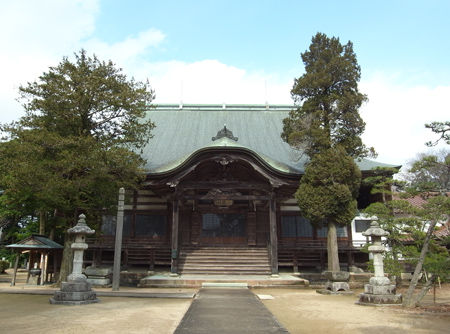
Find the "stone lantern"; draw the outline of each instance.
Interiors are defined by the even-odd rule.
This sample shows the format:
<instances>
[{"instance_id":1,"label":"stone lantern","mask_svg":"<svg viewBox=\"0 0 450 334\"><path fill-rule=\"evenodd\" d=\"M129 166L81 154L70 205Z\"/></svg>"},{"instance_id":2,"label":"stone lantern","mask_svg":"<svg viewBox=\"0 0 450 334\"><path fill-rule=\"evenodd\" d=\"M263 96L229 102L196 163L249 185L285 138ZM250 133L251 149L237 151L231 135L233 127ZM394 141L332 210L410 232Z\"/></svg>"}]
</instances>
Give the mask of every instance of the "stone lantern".
<instances>
[{"instance_id":1,"label":"stone lantern","mask_svg":"<svg viewBox=\"0 0 450 334\"><path fill-rule=\"evenodd\" d=\"M390 234L381 228L378 223L378 218L373 216L371 226L363 234L364 236L371 237L372 244L368 248L369 253L373 255L374 275L375 276L370 278L369 283L364 286L364 293L360 294L359 300L358 304L364 305L381 304L398 304L402 302L402 297L400 294L396 294L396 286L390 282L389 278L385 277L384 272L383 255L385 248L382 244L382 238Z\"/></svg>"},{"instance_id":2,"label":"stone lantern","mask_svg":"<svg viewBox=\"0 0 450 334\"><path fill-rule=\"evenodd\" d=\"M50 303L55 304L76 305L94 303L99 301L96 297L96 293L91 290L91 284L86 280L86 276L82 273L83 255L84 252L88 247L85 241L85 235L95 233L95 230L90 229L87 225L85 220L86 216L82 213L79 217L78 223L72 228L68 229L67 233L75 235L75 241L71 246L74 252L73 261L73 268L72 272L68 277L68 282L62 282L61 291L56 291L54 295L50 300Z\"/></svg>"}]
</instances>

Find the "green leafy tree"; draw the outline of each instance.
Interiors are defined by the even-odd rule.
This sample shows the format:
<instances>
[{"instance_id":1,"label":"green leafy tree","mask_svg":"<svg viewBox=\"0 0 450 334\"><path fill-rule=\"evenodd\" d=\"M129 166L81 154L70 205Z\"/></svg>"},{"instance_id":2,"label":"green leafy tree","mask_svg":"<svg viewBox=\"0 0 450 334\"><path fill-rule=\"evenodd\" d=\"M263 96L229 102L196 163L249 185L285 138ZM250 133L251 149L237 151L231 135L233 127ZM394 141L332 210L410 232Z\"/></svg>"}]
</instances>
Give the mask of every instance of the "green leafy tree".
<instances>
[{"instance_id":1,"label":"green leafy tree","mask_svg":"<svg viewBox=\"0 0 450 334\"><path fill-rule=\"evenodd\" d=\"M399 186L403 186L402 182L398 180L394 180L392 176L398 172L398 168L382 167L378 167L371 170L371 175L367 176L362 180L362 184L370 187L370 193L373 195L380 195L382 203L386 203L387 201L392 195L391 187L394 185Z\"/></svg>"},{"instance_id":2,"label":"green leafy tree","mask_svg":"<svg viewBox=\"0 0 450 334\"><path fill-rule=\"evenodd\" d=\"M433 233L437 224L448 220L450 209L450 198L442 190L443 186L438 183L439 180L446 180L442 176L442 169L435 164L440 164L438 157L425 156L413 163L406 183L405 192L401 193L402 198L382 203L372 203L365 211L369 214L378 216L382 227L390 233L387 239L390 249L387 258L391 258L398 263L399 256L403 257L403 262L416 267L407 292L403 297L403 304L407 307L416 307L429 290L437 277L445 279L450 269L449 255L446 247L433 238ZM414 294L421 272L432 274L426 283L418 294ZM415 206L405 199L412 196L421 196L426 202L421 206ZM398 276L399 269L396 265L390 273Z\"/></svg>"},{"instance_id":3,"label":"green leafy tree","mask_svg":"<svg viewBox=\"0 0 450 334\"><path fill-rule=\"evenodd\" d=\"M96 221L103 209L111 208L116 203L117 191L120 187L134 188L142 178L144 161L138 153L150 139L153 122L144 118L154 95L148 84L128 79L111 61L105 62L87 55L82 49L75 57L75 61L64 58L56 67L52 67L35 81L19 88L26 115L16 122L1 126L4 136L0 146L0 186L4 191L2 197L3 211L14 213L15 217L37 211L41 224L50 224L51 231L62 232L76 222L79 213L86 212L90 221ZM69 262L66 255L63 262Z\"/></svg>"},{"instance_id":4,"label":"green leafy tree","mask_svg":"<svg viewBox=\"0 0 450 334\"><path fill-rule=\"evenodd\" d=\"M421 154L417 160L413 162L408 172L405 177L408 183L408 190L412 193L437 192L441 193L450 192L450 151L446 150L443 150L436 154Z\"/></svg>"},{"instance_id":5,"label":"green leafy tree","mask_svg":"<svg viewBox=\"0 0 450 334\"><path fill-rule=\"evenodd\" d=\"M356 166L348 161L375 153L373 149L365 147L360 137L366 127L358 111L367 98L357 89L360 78L360 70L351 41L344 45L335 37L330 38L319 32L313 37L308 50L301 54L305 69L305 74L295 80L291 94L298 107L290 112L289 117L283 120L283 129L282 138L293 147L309 156L311 165L317 165L318 160L333 165L333 159L343 154L343 157L336 160L331 172L323 171L325 178L331 181L324 181L322 192L314 191L315 169L307 167L301 180L297 198L303 215L314 223L328 222L328 270L339 271L338 253L335 224L344 225L350 223L356 211L356 198L361 176L355 170ZM312 199L308 200L306 196L301 195L300 189L308 189ZM348 176L352 179L345 179L340 175L336 179L338 167L346 169L338 172ZM307 208L306 202L319 210L320 216ZM340 205L344 206L337 210Z\"/></svg>"},{"instance_id":6,"label":"green leafy tree","mask_svg":"<svg viewBox=\"0 0 450 334\"><path fill-rule=\"evenodd\" d=\"M437 253L433 236L436 225L440 222L447 222L450 218L450 199L448 195L449 188L450 166L449 154L447 152L444 159L439 159L439 156L428 155L415 162L410 170L412 176L407 193L411 195L416 195L418 194L427 199L427 202L419 212L418 216L428 224L423 243L419 243L420 248L420 253L417 259L416 267L408 289L404 296L403 305L407 307L416 307L429 290L437 277L446 277L450 269L449 255L446 248L441 247ZM418 295L414 294L423 268L431 267L427 270L433 273L431 277Z\"/></svg>"}]
</instances>

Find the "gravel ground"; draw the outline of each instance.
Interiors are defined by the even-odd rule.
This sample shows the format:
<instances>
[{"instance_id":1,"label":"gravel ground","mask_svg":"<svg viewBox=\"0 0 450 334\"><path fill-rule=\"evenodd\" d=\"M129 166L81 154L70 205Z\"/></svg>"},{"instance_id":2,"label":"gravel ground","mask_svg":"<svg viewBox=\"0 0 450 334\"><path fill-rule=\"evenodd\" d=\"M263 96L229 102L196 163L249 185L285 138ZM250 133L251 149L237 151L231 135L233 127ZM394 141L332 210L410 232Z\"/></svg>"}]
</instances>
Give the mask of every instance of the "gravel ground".
<instances>
[{"instance_id":1,"label":"gravel ground","mask_svg":"<svg viewBox=\"0 0 450 334\"><path fill-rule=\"evenodd\" d=\"M450 333L450 314L447 307L450 303L450 286L437 291L438 296L437 305L433 306L431 295L427 296L424 307L410 311L399 306L391 307L376 307L355 305L359 295L321 295L312 290L266 289L260 291L256 290L253 292L273 295L274 299L270 300L262 300L265 305L291 334L302 333L344 333L349 334L356 333L411 334L421 334Z\"/></svg>"},{"instance_id":2,"label":"gravel ground","mask_svg":"<svg viewBox=\"0 0 450 334\"><path fill-rule=\"evenodd\" d=\"M357 333L409 334L422 333L450 333L450 284L441 289L437 289L437 304L433 304L432 292L426 297L424 307L412 310L406 310L400 307L372 307L355 305L359 294L344 296L321 295L310 289L252 289L255 294L267 295L262 302L291 334L302 333L344 333L348 334ZM192 299L138 298L110 297L100 297L101 302L96 304L73 306L52 305L48 303L49 296L21 294L0 294L0 333L150 333L165 334L173 333L191 304ZM145 289L121 288L121 290L156 292L196 292L192 289ZM9 288L8 278L0 274L0 288L5 289ZM15 288L26 290L27 286L20 282ZM274 299L266 299L268 295Z\"/></svg>"},{"instance_id":3,"label":"gravel ground","mask_svg":"<svg viewBox=\"0 0 450 334\"><path fill-rule=\"evenodd\" d=\"M76 306L50 305L47 296L0 294L0 333L66 333L150 333L160 334L167 333L173 333L184 314L192 301L188 299L134 298L110 297L102 297L100 303Z\"/></svg>"}]
</instances>

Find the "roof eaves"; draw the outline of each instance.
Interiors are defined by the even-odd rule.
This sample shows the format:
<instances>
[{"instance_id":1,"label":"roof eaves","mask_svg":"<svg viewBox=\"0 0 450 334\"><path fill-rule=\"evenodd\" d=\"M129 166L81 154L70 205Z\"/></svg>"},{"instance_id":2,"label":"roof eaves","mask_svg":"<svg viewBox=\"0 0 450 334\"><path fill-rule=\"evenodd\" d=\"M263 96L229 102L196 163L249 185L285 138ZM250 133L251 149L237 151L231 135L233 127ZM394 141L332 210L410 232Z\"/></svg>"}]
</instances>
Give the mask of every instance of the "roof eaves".
<instances>
[{"instance_id":1,"label":"roof eaves","mask_svg":"<svg viewBox=\"0 0 450 334\"><path fill-rule=\"evenodd\" d=\"M258 153L227 138L222 138L212 144L199 149L191 154L186 155L165 165L159 167L152 171L147 173L148 176L157 176L171 173L177 169L181 168L197 155L203 152L216 149L237 150L244 151L254 156L264 165L275 172L280 173L286 176L300 176L301 174L299 171L295 170L283 163L275 160L263 154Z\"/></svg>"}]
</instances>

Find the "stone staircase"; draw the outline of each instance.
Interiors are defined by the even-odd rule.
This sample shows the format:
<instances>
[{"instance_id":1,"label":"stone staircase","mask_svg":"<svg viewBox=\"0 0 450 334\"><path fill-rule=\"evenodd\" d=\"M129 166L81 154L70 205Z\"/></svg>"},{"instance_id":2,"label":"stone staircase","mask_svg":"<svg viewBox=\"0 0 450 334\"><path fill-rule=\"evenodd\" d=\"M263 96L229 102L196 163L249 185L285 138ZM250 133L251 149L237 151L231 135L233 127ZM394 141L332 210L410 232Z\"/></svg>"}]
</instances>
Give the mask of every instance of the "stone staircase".
<instances>
[{"instance_id":1,"label":"stone staircase","mask_svg":"<svg viewBox=\"0 0 450 334\"><path fill-rule=\"evenodd\" d=\"M266 248L244 247L200 247L196 248L184 248L180 251L179 260L179 274L200 274L223 275L270 275L271 273L268 250Z\"/></svg>"}]
</instances>

